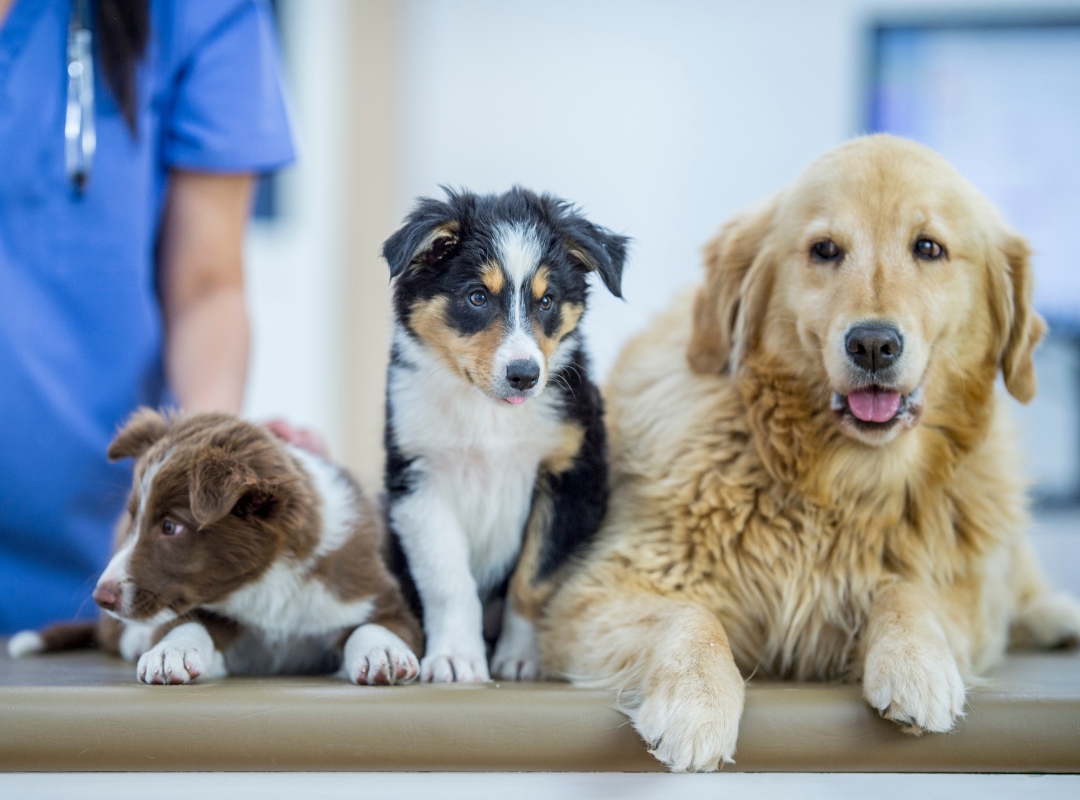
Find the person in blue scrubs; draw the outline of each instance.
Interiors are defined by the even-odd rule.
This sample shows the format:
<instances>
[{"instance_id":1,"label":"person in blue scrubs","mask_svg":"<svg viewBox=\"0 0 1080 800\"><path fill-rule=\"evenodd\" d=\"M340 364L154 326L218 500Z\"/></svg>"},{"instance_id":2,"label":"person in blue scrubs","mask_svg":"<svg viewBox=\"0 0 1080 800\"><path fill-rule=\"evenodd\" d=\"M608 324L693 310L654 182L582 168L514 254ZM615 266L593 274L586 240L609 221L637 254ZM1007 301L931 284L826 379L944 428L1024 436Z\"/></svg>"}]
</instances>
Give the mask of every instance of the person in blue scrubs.
<instances>
[{"instance_id":1,"label":"person in blue scrubs","mask_svg":"<svg viewBox=\"0 0 1080 800\"><path fill-rule=\"evenodd\" d=\"M293 160L293 148L281 88L279 58L268 4L259 0L87 0L89 11L76 0L0 0L0 635L60 620L95 616L89 595L110 554L113 531L131 481L131 464L108 464L104 453L118 426L140 405L240 411L247 362L248 328L242 289L242 245L255 174L276 169ZM96 144L85 183L72 177L66 157L69 84L78 67L69 67L69 27L77 16L91 33Z\"/></svg>"}]
</instances>

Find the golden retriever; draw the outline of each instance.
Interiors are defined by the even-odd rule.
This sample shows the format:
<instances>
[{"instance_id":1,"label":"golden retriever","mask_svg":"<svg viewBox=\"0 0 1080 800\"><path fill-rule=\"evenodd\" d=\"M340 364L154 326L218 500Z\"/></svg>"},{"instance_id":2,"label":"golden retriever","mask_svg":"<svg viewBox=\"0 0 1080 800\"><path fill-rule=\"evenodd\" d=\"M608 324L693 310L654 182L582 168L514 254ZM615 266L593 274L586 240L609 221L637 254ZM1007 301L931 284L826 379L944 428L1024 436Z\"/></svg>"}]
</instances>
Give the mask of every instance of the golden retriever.
<instances>
[{"instance_id":1,"label":"golden retriever","mask_svg":"<svg viewBox=\"0 0 1080 800\"><path fill-rule=\"evenodd\" d=\"M993 664L1011 642L1054 648L1080 635L1080 603L1048 586L1025 536L1025 491L1013 438L994 385L999 369L1010 394L1026 403L1037 390L1031 355L1046 326L1033 308L1028 246L945 160L925 147L891 136L853 139L815 162L789 189L727 223L707 249L705 283L654 321L621 355L608 386L614 468L611 506L596 547L548 607L541 644L548 668L579 683L615 688L624 709L657 758L675 770L712 770L733 757L744 696L743 675L862 681L866 701L910 732L949 730L964 712L965 680Z\"/></svg>"}]
</instances>

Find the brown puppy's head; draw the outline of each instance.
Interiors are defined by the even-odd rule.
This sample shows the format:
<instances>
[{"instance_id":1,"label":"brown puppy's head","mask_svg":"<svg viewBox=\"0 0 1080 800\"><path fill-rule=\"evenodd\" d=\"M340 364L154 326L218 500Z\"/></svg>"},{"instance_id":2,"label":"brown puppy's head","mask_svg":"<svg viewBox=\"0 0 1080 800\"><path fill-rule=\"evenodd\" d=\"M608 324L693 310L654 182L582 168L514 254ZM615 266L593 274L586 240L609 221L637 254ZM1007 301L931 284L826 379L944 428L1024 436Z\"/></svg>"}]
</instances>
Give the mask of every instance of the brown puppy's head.
<instances>
[{"instance_id":1,"label":"brown puppy's head","mask_svg":"<svg viewBox=\"0 0 1080 800\"><path fill-rule=\"evenodd\" d=\"M103 609L119 619L163 624L203 604L214 602L261 575L285 549L301 550L314 544L303 540L303 533L318 530L309 518L317 513L309 485L284 448L267 430L224 414L200 414L170 418L145 408L135 413L108 448L109 459L136 458L134 480L118 548L97 585L93 597Z\"/></svg>"},{"instance_id":2,"label":"brown puppy's head","mask_svg":"<svg viewBox=\"0 0 1080 800\"><path fill-rule=\"evenodd\" d=\"M840 431L866 444L883 445L917 425L929 409L964 405L955 393L973 389L988 393L999 367L1011 394L1025 403L1035 395L1036 384L1031 355L1046 326L1031 307L1032 283L1026 242L1004 224L989 203L942 158L923 146L898 138L880 135L853 140L820 158L787 190L729 223L707 249L707 280L698 294L688 358L696 372L715 372L762 355L797 376L815 402L829 405Z\"/></svg>"}]
</instances>

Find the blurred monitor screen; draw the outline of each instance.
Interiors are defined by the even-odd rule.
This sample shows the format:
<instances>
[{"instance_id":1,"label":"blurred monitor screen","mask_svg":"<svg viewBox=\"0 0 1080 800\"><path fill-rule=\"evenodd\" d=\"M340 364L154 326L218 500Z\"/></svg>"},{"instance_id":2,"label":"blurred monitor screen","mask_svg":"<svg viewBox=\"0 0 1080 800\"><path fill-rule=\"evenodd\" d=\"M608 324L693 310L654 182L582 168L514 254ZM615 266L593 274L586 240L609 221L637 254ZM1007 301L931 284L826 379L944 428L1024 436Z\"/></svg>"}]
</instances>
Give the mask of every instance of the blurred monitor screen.
<instances>
[{"instance_id":1,"label":"blurred monitor screen","mask_svg":"<svg viewBox=\"0 0 1080 800\"><path fill-rule=\"evenodd\" d=\"M1029 239L1035 252L1036 304L1059 332L1080 333L1080 17L1072 20L971 23L881 24L873 29L868 126L871 131L893 133L920 141L944 155L995 204L1008 222Z\"/></svg>"}]
</instances>

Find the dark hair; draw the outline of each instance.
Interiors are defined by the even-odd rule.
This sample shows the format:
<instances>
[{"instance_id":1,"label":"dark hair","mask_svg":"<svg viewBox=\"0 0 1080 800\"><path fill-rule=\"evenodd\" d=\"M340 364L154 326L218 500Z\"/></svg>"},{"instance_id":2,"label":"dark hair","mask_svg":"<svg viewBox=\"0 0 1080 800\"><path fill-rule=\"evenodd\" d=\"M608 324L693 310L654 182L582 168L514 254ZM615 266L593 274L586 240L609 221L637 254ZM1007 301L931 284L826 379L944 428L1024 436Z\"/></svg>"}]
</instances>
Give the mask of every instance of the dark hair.
<instances>
[{"instance_id":1,"label":"dark hair","mask_svg":"<svg viewBox=\"0 0 1080 800\"><path fill-rule=\"evenodd\" d=\"M149 0L96 0L95 26L98 43L98 51L104 78L112 93L133 135L137 135L137 114L138 106L136 72L138 64L145 54L150 33Z\"/></svg>"}]
</instances>

